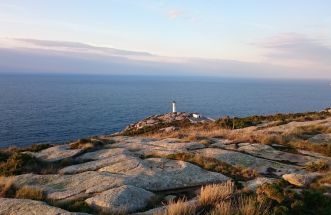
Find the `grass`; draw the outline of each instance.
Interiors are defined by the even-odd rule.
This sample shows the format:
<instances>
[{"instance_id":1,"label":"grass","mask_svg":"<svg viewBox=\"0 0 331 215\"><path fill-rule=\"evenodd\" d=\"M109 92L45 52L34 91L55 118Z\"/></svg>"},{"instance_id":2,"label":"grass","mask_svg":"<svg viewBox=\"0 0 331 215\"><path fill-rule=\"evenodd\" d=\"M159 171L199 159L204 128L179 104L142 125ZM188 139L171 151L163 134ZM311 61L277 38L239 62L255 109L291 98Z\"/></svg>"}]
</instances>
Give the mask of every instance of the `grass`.
<instances>
[{"instance_id":1,"label":"grass","mask_svg":"<svg viewBox=\"0 0 331 215\"><path fill-rule=\"evenodd\" d=\"M281 122L278 124L285 124L289 122L296 121L308 121L324 119L331 116L330 112L307 112L305 113L293 113L285 114L263 115L259 115L244 117L238 118L240 117L232 117L234 118L227 117L221 118L216 121L216 122L220 127L228 129L236 129L243 128L251 126L255 126L263 123L272 122Z\"/></svg>"},{"instance_id":2,"label":"grass","mask_svg":"<svg viewBox=\"0 0 331 215\"><path fill-rule=\"evenodd\" d=\"M43 174L57 174L58 170L71 165L78 164L84 161L78 161L74 159L70 158L55 162L45 162L39 159L38 159L31 155L23 152L15 152L12 154L8 154L8 157L0 162L0 176L10 176L28 173Z\"/></svg>"},{"instance_id":3,"label":"grass","mask_svg":"<svg viewBox=\"0 0 331 215\"><path fill-rule=\"evenodd\" d=\"M236 199L231 199L227 201L223 201L217 204L209 214L210 215L265 215L270 214L269 207L270 206L266 203L259 203L254 196L240 196Z\"/></svg>"},{"instance_id":4,"label":"grass","mask_svg":"<svg viewBox=\"0 0 331 215\"><path fill-rule=\"evenodd\" d=\"M321 192L317 190L304 190L300 193L294 192L291 185L283 181L273 184L265 184L258 188L257 193L256 191L258 202L271 201L272 214L293 215L297 215L322 214L322 215L331 214L331 198L326 196Z\"/></svg>"},{"instance_id":5,"label":"grass","mask_svg":"<svg viewBox=\"0 0 331 215\"><path fill-rule=\"evenodd\" d=\"M61 201L48 201L49 204L63 209L72 212L80 212L85 213L96 214L96 211L87 204L84 199L78 199L80 200L75 200L67 201L69 200Z\"/></svg>"},{"instance_id":6,"label":"grass","mask_svg":"<svg viewBox=\"0 0 331 215\"><path fill-rule=\"evenodd\" d=\"M154 215L190 215L196 214L207 215L264 215L268 214L269 210L269 204L266 202L260 203L254 195L249 196L245 196L239 193L235 188L234 182L228 181L222 184L205 185L207 186L202 187L200 193L197 198L197 201L186 202L183 198L175 202L171 202L166 206L166 210L162 212L155 213Z\"/></svg>"},{"instance_id":7,"label":"grass","mask_svg":"<svg viewBox=\"0 0 331 215\"><path fill-rule=\"evenodd\" d=\"M253 196L240 196L238 199L237 207L238 213L244 215L265 215L269 214L269 204L266 202L257 202L257 199Z\"/></svg>"},{"instance_id":8,"label":"grass","mask_svg":"<svg viewBox=\"0 0 331 215\"><path fill-rule=\"evenodd\" d=\"M196 209L195 205L191 204L183 199L180 199L176 201L171 201L167 206L166 210L163 212L158 212L153 215L195 215L196 213Z\"/></svg>"},{"instance_id":9,"label":"grass","mask_svg":"<svg viewBox=\"0 0 331 215\"><path fill-rule=\"evenodd\" d=\"M327 160L318 160L316 161L307 163L305 166L305 169L312 172L323 171L325 171L329 169L329 165Z\"/></svg>"},{"instance_id":10,"label":"grass","mask_svg":"<svg viewBox=\"0 0 331 215\"><path fill-rule=\"evenodd\" d=\"M90 151L103 147L105 144L105 142L95 139L80 139L76 141L69 144L69 148L72 149L82 149L84 151Z\"/></svg>"},{"instance_id":11,"label":"grass","mask_svg":"<svg viewBox=\"0 0 331 215\"><path fill-rule=\"evenodd\" d=\"M0 176L0 197L10 197L14 196L16 191L14 185L14 179L11 177L4 177Z\"/></svg>"},{"instance_id":12,"label":"grass","mask_svg":"<svg viewBox=\"0 0 331 215\"><path fill-rule=\"evenodd\" d=\"M202 187L198 199L200 206L207 207L211 205L215 205L219 202L229 199L233 194L235 191L235 186L234 182L230 181L228 181L222 184L213 184Z\"/></svg>"},{"instance_id":13,"label":"grass","mask_svg":"<svg viewBox=\"0 0 331 215\"><path fill-rule=\"evenodd\" d=\"M328 171L320 177L315 180L311 185L310 183L310 187L313 189L325 192L331 192L330 183L331 185L331 170Z\"/></svg>"},{"instance_id":14,"label":"grass","mask_svg":"<svg viewBox=\"0 0 331 215\"><path fill-rule=\"evenodd\" d=\"M167 156L168 159L171 159L184 161L189 162L209 171L218 172L230 177L234 179L235 180L245 180L243 181L249 180L254 178L258 175L256 171L252 169L237 166L233 166L225 162L220 161L214 158L210 158L195 154L185 153L178 153L176 154L172 154Z\"/></svg>"},{"instance_id":15,"label":"grass","mask_svg":"<svg viewBox=\"0 0 331 215\"><path fill-rule=\"evenodd\" d=\"M21 199L30 199L34 200L45 201L46 199L46 195L44 191L40 188L35 186L24 186L22 187L16 191L16 193L15 197Z\"/></svg>"},{"instance_id":16,"label":"grass","mask_svg":"<svg viewBox=\"0 0 331 215\"><path fill-rule=\"evenodd\" d=\"M37 159L30 155L16 152L8 156L7 160L0 162L0 175L4 176L8 176L26 173L27 172L32 172L36 170L41 168L40 164Z\"/></svg>"},{"instance_id":17,"label":"grass","mask_svg":"<svg viewBox=\"0 0 331 215\"><path fill-rule=\"evenodd\" d=\"M299 150L305 150L320 153L327 156L331 156L331 144L325 143L311 143L306 139L313 135L321 133L326 133L331 132L331 128L321 125L312 124L312 125L295 127L291 129L287 130L283 133L277 133L270 131L243 129L234 129L234 130L222 128L214 122L206 123L207 124L194 125L175 131L167 133L163 132L159 132L146 134L144 135L151 138L178 138L185 142L197 141L207 145L211 143L211 138L223 138L233 140L234 143L246 142L268 144L268 145L275 144L283 145L286 147L278 150L286 150L295 153Z\"/></svg>"}]
</instances>

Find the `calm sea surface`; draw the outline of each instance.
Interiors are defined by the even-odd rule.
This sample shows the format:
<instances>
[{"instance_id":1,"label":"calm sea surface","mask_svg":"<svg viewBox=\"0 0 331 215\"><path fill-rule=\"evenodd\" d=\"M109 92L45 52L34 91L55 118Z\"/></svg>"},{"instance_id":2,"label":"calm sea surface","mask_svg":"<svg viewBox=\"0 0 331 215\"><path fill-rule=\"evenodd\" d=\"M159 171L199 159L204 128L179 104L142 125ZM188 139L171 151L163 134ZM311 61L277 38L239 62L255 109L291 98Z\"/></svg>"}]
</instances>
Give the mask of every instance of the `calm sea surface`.
<instances>
[{"instance_id":1,"label":"calm sea surface","mask_svg":"<svg viewBox=\"0 0 331 215\"><path fill-rule=\"evenodd\" d=\"M177 100L177 111L198 112L211 117L216 117L227 115L245 116L255 114L269 114L279 112L293 112L314 111L331 106L331 87L327 81L285 81L229 79L215 78L135 77L113 76L63 75L0 75L0 147L11 146L27 146L34 143L58 143L70 140L94 135L109 134L121 130L127 125L150 115L165 113L171 110L171 100Z\"/></svg>"}]
</instances>

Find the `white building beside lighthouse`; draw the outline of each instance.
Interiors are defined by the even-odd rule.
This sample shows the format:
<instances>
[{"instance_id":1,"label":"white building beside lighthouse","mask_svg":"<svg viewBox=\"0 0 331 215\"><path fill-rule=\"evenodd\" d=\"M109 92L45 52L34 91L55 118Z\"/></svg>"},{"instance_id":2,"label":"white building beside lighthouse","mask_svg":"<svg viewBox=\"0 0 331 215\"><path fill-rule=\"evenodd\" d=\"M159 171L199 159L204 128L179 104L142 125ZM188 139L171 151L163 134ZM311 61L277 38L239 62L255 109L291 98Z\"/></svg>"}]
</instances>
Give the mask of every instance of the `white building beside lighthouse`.
<instances>
[{"instance_id":1,"label":"white building beside lighthouse","mask_svg":"<svg viewBox=\"0 0 331 215\"><path fill-rule=\"evenodd\" d=\"M176 102L174 100L172 103L172 112L175 113L176 113Z\"/></svg>"}]
</instances>

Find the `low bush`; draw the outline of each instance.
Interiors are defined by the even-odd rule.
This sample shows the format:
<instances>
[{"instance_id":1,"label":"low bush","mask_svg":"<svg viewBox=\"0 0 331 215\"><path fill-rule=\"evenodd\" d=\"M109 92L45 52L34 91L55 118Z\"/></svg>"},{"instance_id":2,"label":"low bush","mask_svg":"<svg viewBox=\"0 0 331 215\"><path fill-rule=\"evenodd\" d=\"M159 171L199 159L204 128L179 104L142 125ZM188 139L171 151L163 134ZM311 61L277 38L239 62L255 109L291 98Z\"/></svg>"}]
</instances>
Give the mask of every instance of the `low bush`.
<instances>
[{"instance_id":1,"label":"low bush","mask_svg":"<svg viewBox=\"0 0 331 215\"><path fill-rule=\"evenodd\" d=\"M0 162L0 175L7 176L22 174L28 172L32 172L37 169L40 170L41 168L39 161L34 157L28 154L24 153L19 153L15 152L8 157L6 161Z\"/></svg>"},{"instance_id":2,"label":"low bush","mask_svg":"<svg viewBox=\"0 0 331 215\"><path fill-rule=\"evenodd\" d=\"M265 184L258 188L257 193L258 202L271 201L272 214L277 215L298 215L323 214L321 215L331 214L331 197L325 196L322 192L314 190L304 190L300 193L294 192L289 184L288 184L283 181L275 184Z\"/></svg>"}]
</instances>

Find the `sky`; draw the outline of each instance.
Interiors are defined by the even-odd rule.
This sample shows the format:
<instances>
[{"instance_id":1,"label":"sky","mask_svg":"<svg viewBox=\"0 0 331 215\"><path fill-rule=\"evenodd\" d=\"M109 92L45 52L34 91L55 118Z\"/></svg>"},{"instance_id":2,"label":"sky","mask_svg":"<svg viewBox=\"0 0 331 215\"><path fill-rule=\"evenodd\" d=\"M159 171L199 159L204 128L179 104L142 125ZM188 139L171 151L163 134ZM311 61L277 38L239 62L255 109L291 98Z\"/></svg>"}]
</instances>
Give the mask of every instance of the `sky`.
<instances>
[{"instance_id":1,"label":"sky","mask_svg":"<svg viewBox=\"0 0 331 215\"><path fill-rule=\"evenodd\" d=\"M331 78L331 1L327 0L207 0L100 0L96 1L86 0L0 0L0 72L37 72L122 74L203 75L239 77L301 78Z\"/></svg>"}]
</instances>

